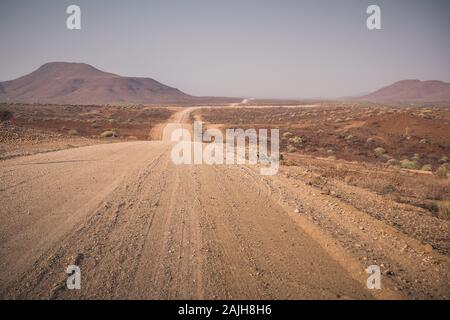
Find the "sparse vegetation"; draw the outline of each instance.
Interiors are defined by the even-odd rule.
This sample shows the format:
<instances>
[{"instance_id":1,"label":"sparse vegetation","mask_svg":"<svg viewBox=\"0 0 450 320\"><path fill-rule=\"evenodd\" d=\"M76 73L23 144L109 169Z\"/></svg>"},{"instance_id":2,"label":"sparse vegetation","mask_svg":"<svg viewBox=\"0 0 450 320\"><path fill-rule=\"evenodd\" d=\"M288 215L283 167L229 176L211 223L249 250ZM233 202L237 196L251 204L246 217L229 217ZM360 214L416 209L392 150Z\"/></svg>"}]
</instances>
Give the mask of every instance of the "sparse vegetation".
<instances>
[{"instance_id":1,"label":"sparse vegetation","mask_svg":"<svg viewBox=\"0 0 450 320\"><path fill-rule=\"evenodd\" d=\"M293 135L291 132L286 132L284 133L283 133L282 137L286 139L288 139L294 136Z\"/></svg>"},{"instance_id":2,"label":"sparse vegetation","mask_svg":"<svg viewBox=\"0 0 450 320\"><path fill-rule=\"evenodd\" d=\"M297 150L294 146L290 145L288 145L287 150L287 152L292 153L297 151Z\"/></svg>"},{"instance_id":3,"label":"sparse vegetation","mask_svg":"<svg viewBox=\"0 0 450 320\"><path fill-rule=\"evenodd\" d=\"M438 205L438 211L439 217L446 220L450 220L450 201L446 201Z\"/></svg>"},{"instance_id":4,"label":"sparse vegetation","mask_svg":"<svg viewBox=\"0 0 450 320\"><path fill-rule=\"evenodd\" d=\"M76 129L72 129L68 131L68 134L72 136L73 136L79 135L79 133Z\"/></svg>"},{"instance_id":5,"label":"sparse vegetation","mask_svg":"<svg viewBox=\"0 0 450 320\"><path fill-rule=\"evenodd\" d=\"M288 141L289 143L290 144L294 146L300 146L302 144L303 140L302 138L298 136L295 136L290 138L289 139Z\"/></svg>"},{"instance_id":6,"label":"sparse vegetation","mask_svg":"<svg viewBox=\"0 0 450 320\"><path fill-rule=\"evenodd\" d=\"M399 161L396 159L392 158L388 160L387 163L388 165L392 165L394 166L399 165Z\"/></svg>"},{"instance_id":7,"label":"sparse vegetation","mask_svg":"<svg viewBox=\"0 0 450 320\"><path fill-rule=\"evenodd\" d=\"M381 147L378 147L373 150L377 156L381 156L382 154L386 153L386 150L385 149Z\"/></svg>"},{"instance_id":8,"label":"sparse vegetation","mask_svg":"<svg viewBox=\"0 0 450 320\"><path fill-rule=\"evenodd\" d=\"M400 167L404 169L411 169L415 170L420 169L420 165L417 161L407 160L409 159L405 159L400 161Z\"/></svg>"},{"instance_id":9,"label":"sparse vegetation","mask_svg":"<svg viewBox=\"0 0 450 320\"><path fill-rule=\"evenodd\" d=\"M100 136L103 138L113 137L117 137L119 136L117 132L113 130L110 130L102 132Z\"/></svg>"},{"instance_id":10,"label":"sparse vegetation","mask_svg":"<svg viewBox=\"0 0 450 320\"><path fill-rule=\"evenodd\" d=\"M440 178L447 178L448 173L448 169L446 165L444 165L446 164L442 165L436 170L435 175Z\"/></svg>"},{"instance_id":11,"label":"sparse vegetation","mask_svg":"<svg viewBox=\"0 0 450 320\"><path fill-rule=\"evenodd\" d=\"M104 106L54 105L35 104L37 105L19 104L11 105L7 103L0 103L0 117L3 121L14 119L13 125L40 131L68 134L90 138L98 138L101 133L105 131L110 131L112 127L120 130L121 136L133 136L139 139L148 139L149 130L157 124L165 122L176 110L165 106L116 106L112 105ZM108 122L113 118L114 126ZM70 129L76 130L78 134L73 131L69 133ZM13 113L10 111L13 107ZM128 121L133 118L132 122Z\"/></svg>"}]
</instances>

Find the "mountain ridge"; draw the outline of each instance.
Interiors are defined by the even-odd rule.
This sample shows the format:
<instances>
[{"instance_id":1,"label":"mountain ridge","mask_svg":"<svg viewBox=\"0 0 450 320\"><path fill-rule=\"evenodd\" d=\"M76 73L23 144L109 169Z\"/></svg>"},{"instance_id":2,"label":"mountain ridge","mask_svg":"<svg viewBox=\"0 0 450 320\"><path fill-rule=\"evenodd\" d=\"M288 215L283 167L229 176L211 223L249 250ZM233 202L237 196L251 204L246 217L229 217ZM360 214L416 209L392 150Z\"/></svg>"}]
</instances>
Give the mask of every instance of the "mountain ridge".
<instances>
[{"instance_id":1,"label":"mountain ridge","mask_svg":"<svg viewBox=\"0 0 450 320\"><path fill-rule=\"evenodd\" d=\"M354 98L360 100L379 102L435 102L450 101L450 83L438 80L429 80L423 81L416 79L404 79L396 82L390 85L381 88L371 93Z\"/></svg>"},{"instance_id":2,"label":"mountain ridge","mask_svg":"<svg viewBox=\"0 0 450 320\"><path fill-rule=\"evenodd\" d=\"M164 84L152 78L140 77L127 77L103 71L85 63L71 62L49 62L30 73L13 80L0 82L0 100L8 102L35 103L78 104L150 103L164 103L168 104L205 102L210 100L215 101L229 100L234 103L238 98L202 97L196 97L183 92L178 89Z\"/></svg>"}]
</instances>

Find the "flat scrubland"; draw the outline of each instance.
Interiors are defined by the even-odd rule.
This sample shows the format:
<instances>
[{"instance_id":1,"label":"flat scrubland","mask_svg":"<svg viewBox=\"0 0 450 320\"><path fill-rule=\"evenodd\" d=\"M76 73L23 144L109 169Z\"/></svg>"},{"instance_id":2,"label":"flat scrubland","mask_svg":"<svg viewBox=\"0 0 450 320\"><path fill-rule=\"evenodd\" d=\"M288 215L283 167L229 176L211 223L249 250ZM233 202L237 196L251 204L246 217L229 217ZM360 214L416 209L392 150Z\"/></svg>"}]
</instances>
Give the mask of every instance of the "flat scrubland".
<instances>
[{"instance_id":1,"label":"flat scrubland","mask_svg":"<svg viewBox=\"0 0 450 320\"><path fill-rule=\"evenodd\" d=\"M0 241L0 298L62 299L85 298L205 299L361 299L378 298L401 299L449 299L450 237L450 183L448 177L450 149L450 108L445 105L385 105L368 103L312 102L307 105L271 106L242 105L185 108L169 106L89 106L1 105L1 140ZM280 128L282 160L278 175L261 177L257 165L175 165L171 160L172 143L167 141L133 141L160 139L166 122L178 122L188 128L194 119L204 121L204 128ZM65 290L66 266L74 263L80 266L83 276L83 290ZM378 265L382 273L382 290L368 290L366 267Z\"/></svg>"},{"instance_id":2,"label":"flat scrubland","mask_svg":"<svg viewBox=\"0 0 450 320\"><path fill-rule=\"evenodd\" d=\"M91 106L35 104L10 104L2 103L0 107L2 118L0 125L0 159L29 154L52 151L68 148L103 143L117 142L131 140L149 140L149 134L152 128L161 123L165 123L170 116L175 113L176 109L169 106L147 105L116 106L106 105L101 106L95 105Z\"/></svg>"},{"instance_id":3,"label":"flat scrubland","mask_svg":"<svg viewBox=\"0 0 450 320\"><path fill-rule=\"evenodd\" d=\"M450 144L450 107L445 105L388 105L368 103L318 103L304 107L282 106L275 106L236 108L207 108L194 111L194 117L207 123L207 127L224 128L280 128L280 147L283 158L282 165L294 166L307 161L321 177L340 180L349 185L365 188L401 203L407 203L425 209L427 213L443 219L448 219L449 182L446 177L449 170Z\"/></svg>"}]
</instances>

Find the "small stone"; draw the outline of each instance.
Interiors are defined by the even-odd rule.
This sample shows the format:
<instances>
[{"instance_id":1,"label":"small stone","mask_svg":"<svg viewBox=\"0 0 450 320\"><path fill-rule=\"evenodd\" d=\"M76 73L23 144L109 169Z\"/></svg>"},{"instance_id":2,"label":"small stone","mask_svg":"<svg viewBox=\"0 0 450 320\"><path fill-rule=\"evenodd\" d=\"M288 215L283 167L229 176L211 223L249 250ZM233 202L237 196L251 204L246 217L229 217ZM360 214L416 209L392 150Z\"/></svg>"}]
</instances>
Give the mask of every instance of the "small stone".
<instances>
[{"instance_id":1,"label":"small stone","mask_svg":"<svg viewBox=\"0 0 450 320\"><path fill-rule=\"evenodd\" d=\"M424 250L427 252L432 252L433 250L433 249L432 245L428 244L427 243L424 247Z\"/></svg>"}]
</instances>

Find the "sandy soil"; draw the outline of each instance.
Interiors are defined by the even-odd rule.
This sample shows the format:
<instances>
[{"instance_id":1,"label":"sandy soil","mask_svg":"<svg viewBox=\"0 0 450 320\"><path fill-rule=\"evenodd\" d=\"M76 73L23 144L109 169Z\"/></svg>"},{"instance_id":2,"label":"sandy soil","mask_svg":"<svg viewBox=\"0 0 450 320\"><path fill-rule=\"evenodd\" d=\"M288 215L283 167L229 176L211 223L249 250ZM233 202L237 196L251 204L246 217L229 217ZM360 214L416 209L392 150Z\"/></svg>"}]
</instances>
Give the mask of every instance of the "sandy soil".
<instances>
[{"instance_id":1,"label":"sandy soil","mask_svg":"<svg viewBox=\"0 0 450 320\"><path fill-rule=\"evenodd\" d=\"M4 160L0 164L0 297L9 299L20 298L71 299L75 298L214 299L296 299L449 298L449 261L447 255L428 249L413 238L383 223L331 194L323 194L308 184L300 184L301 178L292 171L302 172L305 168L284 168L277 177L260 177L258 168L249 166L174 165L170 159L171 141L162 141L143 141L96 145ZM365 285L367 277L365 269L374 262L381 264L383 269L382 290L368 290ZM66 267L71 264L80 266L82 274L82 290L66 290ZM170 119L179 123L189 122L191 108ZM163 127L152 131L154 136L165 137ZM397 254L405 242L409 251L402 255ZM402 276L401 286L392 276L398 274Z\"/></svg>"}]
</instances>

